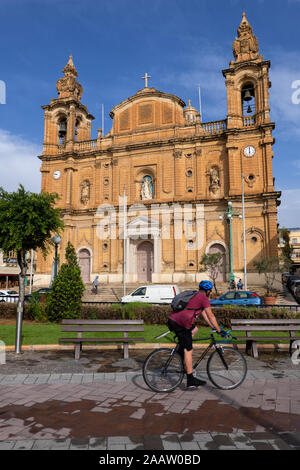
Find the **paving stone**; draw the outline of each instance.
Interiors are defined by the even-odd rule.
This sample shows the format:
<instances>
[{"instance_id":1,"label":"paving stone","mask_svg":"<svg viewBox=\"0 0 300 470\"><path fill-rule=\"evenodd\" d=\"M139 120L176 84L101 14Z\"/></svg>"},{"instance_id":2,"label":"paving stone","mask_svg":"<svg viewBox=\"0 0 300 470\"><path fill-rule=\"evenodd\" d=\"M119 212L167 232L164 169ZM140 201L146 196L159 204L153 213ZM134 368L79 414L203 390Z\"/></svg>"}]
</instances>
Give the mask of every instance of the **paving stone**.
<instances>
[{"instance_id":1,"label":"paving stone","mask_svg":"<svg viewBox=\"0 0 300 470\"><path fill-rule=\"evenodd\" d=\"M119 450L124 450L125 452L126 448L125 444L111 444L113 445L108 445L108 450L114 451Z\"/></svg>"},{"instance_id":2,"label":"paving stone","mask_svg":"<svg viewBox=\"0 0 300 470\"><path fill-rule=\"evenodd\" d=\"M170 435L168 436L161 436L164 450L179 450L182 448L177 436L175 435Z\"/></svg>"},{"instance_id":3,"label":"paving stone","mask_svg":"<svg viewBox=\"0 0 300 470\"><path fill-rule=\"evenodd\" d=\"M257 450L275 450L273 446L272 446L270 442L266 442L267 441L263 442L253 442L252 444L255 448Z\"/></svg>"},{"instance_id":4,"label":"paving stone","mask_svg":"<svg viewBox=\"0 0 300 470\"><path fill-rule=\"evenodd\" d=\"M132 444L132 441L129 436L109 436L107 439L107 441L108 445L121 444Z\"/></svg>"},{"instance_id":5,"label":"paving stone","mask_svg":"<svg viewBox=\"0 0 300 470\"><path fill-rule=\"evenodd\" d=\"M89 438L72 438L71 441L70 446L70 450L79 450L88 449L89 445Z\"/></svg>"},{"instance_id":6,"label":"paving stone","mask_svg":"<svg viewBox=\"0 0 300 470\"><path fill-rule=\"evenodd\" d=\"M145 435L143 436L144 444L144 448L148 450L162 450L164 449L162 439L159 437L161 436L153 435Z\"/></svg>"},{"instance_id":7,"label":"paving stone","mask_svg":"<svg viewBox=\"0 0 300 470\"><path fill-rule=\"evenodd\" d=\"M282 432L284 433L279 433L280 438L290 446L299 447L300 445L300 432Z\"/></svg>"},{"instance_id":8,"label":"paving stone","mask_svg":"<svg viewBox=\"0 0 300 470\"><path fill-rule=\"evenodd\" d=\"M199 444L198 442L184 442L180 441L180 445L182 450L198 450L200 449Z\"/></svg>"},{"instance_id":9,"label":"paving stone","mask_svg":"<svg viewBox=\"0 0 300 470\"><path fill-rule=\"evenodd\" d=\"M51 448L51 443L52 445L53 441L49 439L40 439L34 441L34 446L33 444L32 450L46 450Z\"/></svg>"},{"instance_id":10,"label":"paving stone","mask_svg":"<svg viewBox=\"0 0 300 470\"><path fill-rule=\"evenodd\" d=\"M4 442L0 442L0 451L3 450L12 450L15 444L15 441L2 441Z\"/></svg>"},{"instance_id":11,"label":"paving stone","mask_svg":"<svg viewBox=\"0 0 300 470\"><path fill-rule=\"evenodd\" d=\"M15 441L15 446L14 444L13 450L31 450L34 444L34 440L17 440L19 441Z\"/></svg>"},{"instance_id":12,"label":"paving stone","mask_svg":"<svg viewBox=\"0 0 300 470\"><path fill-rule=\"evenodd\" d=\"M68 450L70 447L71 441L70 437L69 439L56 439L51 445L51 450Z\"/></svg>"},{"instance_id":13,"label":"paving stone","mask_svg":"<svg viewBox=\"0 0 300 470\"><path fill-rule=\"evenodd\" d=\"M107 438L105 437L100 437L96 438L90 438L89 443L89 450L106 450L107 448Z\"/></svg>"}]
</instances>

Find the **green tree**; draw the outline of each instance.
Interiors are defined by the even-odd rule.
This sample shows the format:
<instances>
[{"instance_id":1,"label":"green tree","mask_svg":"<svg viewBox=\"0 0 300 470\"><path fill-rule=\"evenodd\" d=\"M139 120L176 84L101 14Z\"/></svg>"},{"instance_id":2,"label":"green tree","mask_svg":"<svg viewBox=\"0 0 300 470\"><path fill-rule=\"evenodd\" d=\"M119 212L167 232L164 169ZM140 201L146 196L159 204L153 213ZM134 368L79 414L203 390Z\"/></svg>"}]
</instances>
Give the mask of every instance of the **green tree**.
<instances>
[{"instance_id":1,"label":"green tree","mask_svg":"<svg viewBox=\"0 0 300 470\"><path fill-rule=\"evenodd\" d=\"M215 291L215 292L218 296L218 293L216 285L216 280L218 276L220 269L220 268L223 264L221 261L223 254L219 252L217 253L208 253L203 255L200 264L203 265L209 276L213 284Z\"/></svg>"},{"instance_id":2,"label":"green tree","mask_svg":"<svg viewBox=\"0 0 300 470\"><path fill-rule=\"evenodd\" d=\"M283 227L284 228L279 229L279 236L283 241L284 245L282 249L282 253L283 257L291 261L291 255L293 250L291 246L290 245L290 232L287 228Z\"/></svg>"},{"instance_id":3,"label":"green tree","mask_svg":"<svg viewBox=\"0 0 300 470\"><path fill-rule=\"evenodd\" d=\"M56 278L54 279L51 291L47 294L47 314L49 321L58 322L64 318L67 319L72 319L79 318L82 304L82 298L85 288L84 284L81 277L81 271L79 267L75 250L72 244L69 241L66 250L66 262L61 267Z\"/></svg>"},{"instance_id":4,"label":"green tree","mask_svg":"<svg viewBox=\"0 0 300 470\"><path fill-rule=\"evenodd\" d=\"M58 194L42 192L42 194L27 192L21 184L17 191L9 193L0 187L0 247L4 252L15 251L20 269L19 280L19 301L23 310L24 297L25 293L25 279L27 270L26 253L32 250L41 249L45 256L48 251L51 244L51 235L55 232L59 233L63 228L63 223L60 217L60 210L54 207L55 203L58 198Z\"/></svg>"},{"instance_id":5,"label":"green tree","mask_svg":"<svg viewBox=\"0 0 300 470\"><path fill-rule=\"evenodd\" d=\"M274 256L269 258L265 257L262 258L258 261L253 261L253 264L259 274L263 274L265 278L265 283L266 295L271 295L276 293L276 289L274 285L279 273L280 273L286 270L284 263L282 262L282 258L276 257L278 256Z\"/></svg>"}]
</instances>

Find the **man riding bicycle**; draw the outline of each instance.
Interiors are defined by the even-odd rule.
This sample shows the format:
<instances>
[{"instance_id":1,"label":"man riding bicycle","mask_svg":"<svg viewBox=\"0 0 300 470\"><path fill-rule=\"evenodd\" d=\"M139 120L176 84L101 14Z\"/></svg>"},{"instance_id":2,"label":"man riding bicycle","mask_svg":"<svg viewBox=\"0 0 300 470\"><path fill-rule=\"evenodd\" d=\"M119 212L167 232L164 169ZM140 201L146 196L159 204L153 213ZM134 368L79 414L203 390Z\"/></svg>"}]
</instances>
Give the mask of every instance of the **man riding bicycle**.
<instances>
[{"instance_id":1,"label":"man riding bicycle","mask_svg":"<svg viewBox=\"0 0 300 470\"><path fill-rule=\"evenodd\" d=\"M183 356L186 369L187 379L187 389L198 387L207 383L193 376L192 355L193 350L192 339L198 331L198 329L195 325L195 319L200 313L208 325L213 328L222 336L226 336L227 333L223 330L219 326L215 316L212 311L210 305L209 296L213 288L213 284L209 281L201 281L199 284L199 292L194 295L189 301L184 309L178 312L172 312L168 320L168 328L175 333L178 338L180 347L179 352Z\"/></svg>"}]
</instances>

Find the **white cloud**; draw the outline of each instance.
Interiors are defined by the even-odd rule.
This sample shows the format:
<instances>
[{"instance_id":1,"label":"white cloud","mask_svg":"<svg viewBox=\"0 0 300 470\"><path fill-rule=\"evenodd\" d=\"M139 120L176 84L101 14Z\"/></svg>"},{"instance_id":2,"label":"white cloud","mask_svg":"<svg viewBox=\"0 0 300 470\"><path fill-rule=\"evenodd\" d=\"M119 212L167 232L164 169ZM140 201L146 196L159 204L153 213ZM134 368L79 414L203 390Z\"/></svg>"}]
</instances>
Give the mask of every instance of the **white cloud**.
<instances>
[{"instance_id":1,"label":"white cloud","mask_svg":"<svg viewBox=\"0 0 300 470\"><path fill-rule=\"evenodd\" d=\"M284 226L287 227L293 227L300 226L300 189L289 189L287 190L282 190L281 204L278 209L278 220L280 227Z\"/></svg>"},{"instance_id":2,"label":"white cloud","mask_svg":"<svg viewBox=\"0 0 300 470\"><path fill-rule=\"evenodd\" d=\"M9 192L17 190L20 183L26 188L24 189L34 192L40 192L41 182L41 175L39 170L42 162L36 157L41 154L42 149L41 146L35 144L23 138L23 137L14 135L8 131L0 128L0 186Z\"/></svg>"},{"instance_id":3,"label":"white cloud","mask_svg":"<svg viewBox=\"0 0 300 470\"><path fill-rule=\"evenodd\" d=\"M279 135L287 139L291 138L300 140L300 103L298 104L293 100L293 96L297 91L293 86L294 82L300 80L300 70L299 66L300 60L300 56L299 52L288 52L280 50L272 54L276 57L270 71L270 78L272 82L272 87L270 90L270 98L271 116L276 124L276 130Z\"/></svg>"}]
</instances>

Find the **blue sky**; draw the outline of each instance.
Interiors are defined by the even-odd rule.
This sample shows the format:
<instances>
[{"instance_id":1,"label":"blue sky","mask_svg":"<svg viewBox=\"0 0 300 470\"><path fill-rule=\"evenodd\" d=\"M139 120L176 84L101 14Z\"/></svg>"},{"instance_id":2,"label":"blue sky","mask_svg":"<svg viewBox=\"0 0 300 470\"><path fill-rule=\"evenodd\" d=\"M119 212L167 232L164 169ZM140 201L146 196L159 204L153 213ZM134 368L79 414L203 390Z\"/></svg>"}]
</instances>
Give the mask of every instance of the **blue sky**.
<instances>
[{"instance_id":1,"label":"blue sky","mask_svg":"<svg viewBox=\"0 0 300 470\"><path fill-rule=\"evenodd\" d=\"M201 83L203 121L226 119L226 89L221 70L227 68L232 57L232 45L244 11L259 41L260 53L271 62L270 79L273 85L270 90L271 118L276 123L273 167L277 190L282 190L282 201L279 211L279 225L300 226L300 125L300 104L292 103L293 82L300 79L300 42L299 38L300 0L230 0L226 1L186 0L1 0L0 79L6 84L6 104L0 104L0 185L11 192L22 182L31 191L40 191L40 161L35 157L41 153L44 121L41 107L57 96L56 81L63 75L62 71L71 53L84 90L82 101L96 118L93 124L92 138L96 137L97 128L101 126L101 107L104 103L105 117L104 130L109 132L112 122L108 113L116 105L143 88L144 82L141 78L145 72L151 75L150 86L174 94L198 107L197 83Z\"/></svg>"}]
</instances>

